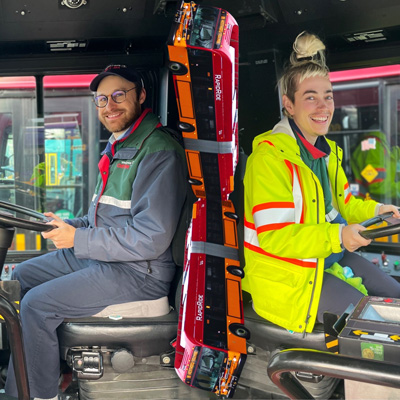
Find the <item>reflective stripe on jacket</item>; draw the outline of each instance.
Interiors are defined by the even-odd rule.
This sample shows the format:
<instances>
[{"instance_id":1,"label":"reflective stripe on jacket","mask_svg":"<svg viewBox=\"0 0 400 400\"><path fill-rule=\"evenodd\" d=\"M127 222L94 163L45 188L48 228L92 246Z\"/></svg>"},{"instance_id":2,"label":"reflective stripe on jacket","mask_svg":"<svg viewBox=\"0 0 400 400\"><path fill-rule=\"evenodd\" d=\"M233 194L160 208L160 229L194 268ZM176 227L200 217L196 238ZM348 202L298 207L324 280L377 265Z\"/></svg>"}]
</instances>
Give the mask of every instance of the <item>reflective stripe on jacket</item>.
<instances>
[{"instance_id":1,"label":"reflective stripe on jacket","mask_svg":"<svg viewBox=\"0 0 400 400\"><path fill-rule=\"evenodd\" d=\"M245 256L246 262L243 289L251 293L256 311L259 315L287 329L299 332L311 332L315 323L321 291L324 267L324 259L332 253L341 252L341 244L339 234L339 224L332 224L325 221L325 207L322 188L316 176L301 159L300 151L286 117L273 130L256 137L253 143L253 152L247 162L245 178ZM341 166L342 151L334 142L327 140L332 150L327 160L328 173L332 188L333 206L349 223L357 223L374 216L377 203L371 200L364 202L351 195L345 174Z\"/></svg>"}]
</instances>

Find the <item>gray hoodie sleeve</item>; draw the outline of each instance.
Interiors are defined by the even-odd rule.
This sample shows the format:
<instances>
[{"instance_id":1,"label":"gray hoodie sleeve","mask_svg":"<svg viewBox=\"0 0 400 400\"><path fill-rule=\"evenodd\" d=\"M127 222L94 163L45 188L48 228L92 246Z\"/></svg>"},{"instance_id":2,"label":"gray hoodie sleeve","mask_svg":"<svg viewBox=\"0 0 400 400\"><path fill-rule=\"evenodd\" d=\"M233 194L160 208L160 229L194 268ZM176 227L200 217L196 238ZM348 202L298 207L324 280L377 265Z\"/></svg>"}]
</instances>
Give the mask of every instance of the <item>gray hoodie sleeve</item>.
<instances>
[{"instance_id":1,"label":"gray hoodie sleeve","mask_svg":"<svg viewBox=\"0 0 400 400\"><path fill-rule=\"evenodd\" d=\"M176 229L181 210L186 194L186 172L185 160L174 151L161 151L146 156L139 165L136 178L133 182L130 214L123 218L123 226L117 226L111 224L108 228L86 228L77 229L74 242L74 249L76 257L109 262L127 262L132 261L155 260L169 248Z\"/></svg>"}]
</instances>

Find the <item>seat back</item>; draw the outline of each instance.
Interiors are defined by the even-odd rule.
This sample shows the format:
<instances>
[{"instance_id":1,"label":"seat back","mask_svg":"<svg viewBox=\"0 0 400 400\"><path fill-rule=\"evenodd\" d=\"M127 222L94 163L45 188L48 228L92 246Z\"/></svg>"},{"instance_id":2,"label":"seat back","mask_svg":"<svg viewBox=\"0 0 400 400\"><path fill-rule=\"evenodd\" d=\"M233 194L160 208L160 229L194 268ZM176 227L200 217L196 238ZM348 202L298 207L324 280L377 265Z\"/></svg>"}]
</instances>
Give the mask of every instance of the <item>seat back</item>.
<instances>
[{"instance_id":1,"label":"seat back","mask_svg":"<svg viewBox=\"0 0 400 400\"><path fill-rule=\"evenodd\" d=\"M237 163L234 179L234 191L231 193L230 198L232 201L235 208L235 211L239 218L238 219L237 232L238 230L239 256L240 264L242 268L245 266L244 253L244 245L243 247L244 239L244 187L243 182L247 160L248 157L242 149L240 148L238 158L238 165Z\"/></svg>"},{"instance_id":2,"label":"seat back","mask_svg":"<svg viewBox=\"0 0 400 400\"><path fill-rule=\"evenodd\" d=\"M184 255L185 245L186 233L191 221L193 205L197 199L194 194L188 182L187 184L186 193L187 193L185 201L182 209L177 228L172 241L172 253L173 259L177 267L182 268L184 263Z\"/></svg>"},{"instance_id":3,"label":"seat back","mask_svg":"<svg viewBox=\"0 0 400 400\"><path fill-rule=\"evenodd\" d=\"M176 270L174 278L171 284L169 296L169 304L179 312L180 301L180 297L182 282L186 239L186 233L191 221L193 206L197 199L188 182L186 191L187 195L182 210L176 231L172 241L172 255L176 266Z\"/></svg>"}]
</instances>

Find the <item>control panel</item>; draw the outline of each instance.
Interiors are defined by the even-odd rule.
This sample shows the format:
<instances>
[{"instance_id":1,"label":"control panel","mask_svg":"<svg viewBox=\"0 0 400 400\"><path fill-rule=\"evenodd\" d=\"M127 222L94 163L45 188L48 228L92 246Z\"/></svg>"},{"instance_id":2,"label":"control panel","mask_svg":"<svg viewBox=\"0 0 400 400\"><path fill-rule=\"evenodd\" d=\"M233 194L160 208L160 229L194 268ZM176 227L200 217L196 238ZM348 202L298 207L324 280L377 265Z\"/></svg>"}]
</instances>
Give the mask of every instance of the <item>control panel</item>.
<instances>
[{"instance_id":1,"label":"control panel","mask_svg":"<svg viewBox=\"0 0 400 400\"><path fill-rule=\"evenodd\" d=\"M367 259L388 274L394 276L400 277L400 255L387 254L383 251L379 253L356 252L361 256ZM349 265L350 269L352 267Z\"/></svg>"}]
</instances>

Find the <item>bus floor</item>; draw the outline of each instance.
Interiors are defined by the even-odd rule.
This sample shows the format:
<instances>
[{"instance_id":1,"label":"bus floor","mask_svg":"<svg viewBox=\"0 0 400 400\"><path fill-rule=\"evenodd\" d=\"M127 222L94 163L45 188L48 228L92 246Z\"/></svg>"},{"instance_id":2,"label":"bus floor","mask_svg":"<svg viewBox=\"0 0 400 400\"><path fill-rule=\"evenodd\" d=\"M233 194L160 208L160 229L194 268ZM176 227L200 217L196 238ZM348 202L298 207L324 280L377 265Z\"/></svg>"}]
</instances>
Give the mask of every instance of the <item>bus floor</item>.
<instances>
[{"instance_id":1,"label":"bus floor","mask_svg":"<svg viewBox=\"0 0 400 400\"><path fill-rule=\"evenodd\" d=\"M104 363L104 374L99 380L73 380L70 372L66 370L61 381L59 396L60 400L108 400L153 399L218 399L216 395L210 392L190 387L181 381L173 368L160 366L158 355L135 361L135 365L128 371L119 373L114 370L107 359ZM255 353L248 355L246 362L233 397L235 399L288 399L272 382L267 375L267 367L271 352L257 348ZM325 376L320 382L309 382L302 380L302 384L315 399L344 399L342 387L342 380Z\"/></svg>"}]
</instances>

